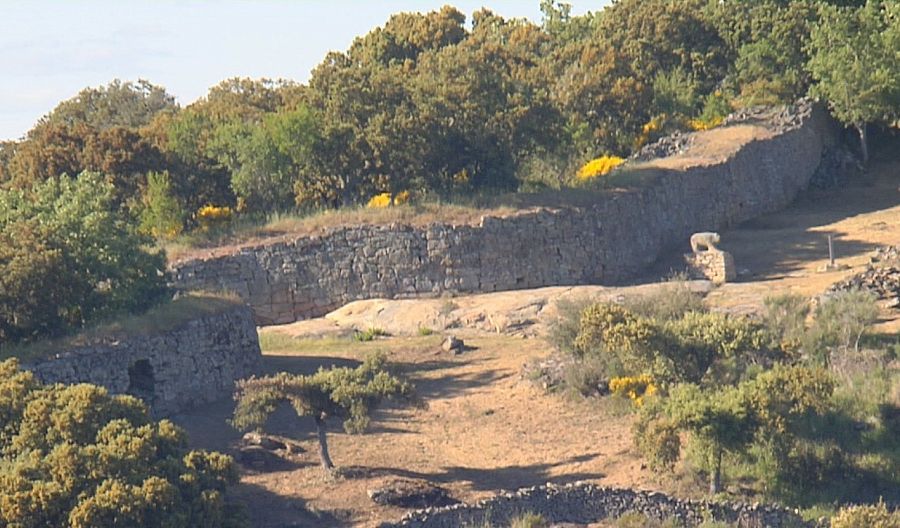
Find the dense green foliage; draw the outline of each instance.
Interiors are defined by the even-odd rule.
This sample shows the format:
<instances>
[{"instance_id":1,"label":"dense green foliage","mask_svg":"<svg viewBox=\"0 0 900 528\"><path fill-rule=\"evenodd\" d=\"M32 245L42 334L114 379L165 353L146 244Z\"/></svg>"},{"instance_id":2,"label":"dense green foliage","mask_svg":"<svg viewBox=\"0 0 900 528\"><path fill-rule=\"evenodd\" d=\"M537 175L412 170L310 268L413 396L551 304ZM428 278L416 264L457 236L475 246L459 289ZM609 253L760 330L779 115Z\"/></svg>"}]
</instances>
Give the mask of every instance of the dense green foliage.
<instances>
[{"instance_id":1,"label":"dense green foliage","mask_svg":"<svg viewBox=\"0 0 900 528\"><path fill-rule=\"evenodd\" d=\"M340 367L322 369L311 375L296 375L283 372L273 375L258 378L254 377L238 382L235 397L237 404L235 408L232 423L238 429L261 428L281 403L289 403L299 417L312 417L315 421L319 432L320 452L323 466L327 469L333 468L327 447L325 428L327 418L332 417L342 418L345 430L349 433L362 433L368 426L371 413L378 404L386 399L410 399L413 395L413 386L386 371L385 357L373 353L357 368Z\"/></svg>"},{"instance_id":2,"label":"dense green foliage","mask_svg":"<svg viewBox=\"0 0 900 528\"><path fill-rule=\"evenodd\" d=\"M697 471L706 476L712 494L728 490L728 479L740 479L743 486L750 486L760 495L802 505L852 501L896 500L900 482L900 453L895 437L898 430L900 374L891 362L896 352L868 333L879 312L872 295L857 291L832 294L811 310L809 300L791 295L767 299L762 317L752 320L708 312L686 284L672 282L648 297L625 301L625 305L580 303L565 309L553 335L560 350L576 358L566 382L595 388L584 394L596 394L596 387L607 382L614 393L620 384L649 379L654 389L630 396L638 415L634 431L634 443L652 468L662 471Z\"/></svg>"},{"instance_id":3,"label":"dense green foliage","mask_svg":"<svg viewBox=\"0 0 900 528\"><path fill-rule=\"evenodd\" d=\"M90 385L40 385L30 372L19 370L15 359L0 363L0 526L30 528L50 526L79 528L100 527L234 527L242 525L240 512L226 502L224 493L228 485L236 481L238 475L230 457L213 452L187 450L186 434L169 421L152 421L143 403L131 396L111 396L102 388Z\"/></svg>"},{"instance_id":4,"label":"dense green foliage","mask_svg":"<svg viewBox=\"0 0 900 528\"><path fill-rule=\"evenodd\" d=\"M592 158L627 155L643 144L675 129L714 127L734 106L789 102L811 91L827 100L839 118L865 131L865 123L885 123L897 118L900 24L896 2L849 2L758 0L622 0L596 12L573 17L567 3L542 1L543 23L504 19L485 9L472 14L470 27L463 13L449 6L430 13L401 13L354 41L347 51L328 53L306 85L285 81L229 79L210 89L208 95L183 109L161 88L144 81L86 89L51 112L20 141L0 144L0 187L25 187L63 173L99 172L115 186L117 200L137 216L154 218L150 232L165 238L179 221L188 229L196 227L195 211L206 205L225 206L252 217L278 211L364 204L374 195L410 192L418 201L502 190L530 190L576 184L575 169ZM166 207L160 208L160 183L147 175L169 174ZM173 213L162 220L160 210Z\"/></svg>"},{"instance_id":5,"label":"dense green foliage","mask_svg":"<svg viewBox=\"0 0 900 528\"><path fill-rule=\"evenodd\" d=\"M115 187L94 173L83 173L76 178L54 176L23 189L0 190L0 341L33 339L37 337L58 334L104 316L119 312L133 312L149 307L167 291L161 272L165 267L162 253L147 251L144 245L149 241L134 232L125 213L115 204Z\"/></svg>"}]
</instances>

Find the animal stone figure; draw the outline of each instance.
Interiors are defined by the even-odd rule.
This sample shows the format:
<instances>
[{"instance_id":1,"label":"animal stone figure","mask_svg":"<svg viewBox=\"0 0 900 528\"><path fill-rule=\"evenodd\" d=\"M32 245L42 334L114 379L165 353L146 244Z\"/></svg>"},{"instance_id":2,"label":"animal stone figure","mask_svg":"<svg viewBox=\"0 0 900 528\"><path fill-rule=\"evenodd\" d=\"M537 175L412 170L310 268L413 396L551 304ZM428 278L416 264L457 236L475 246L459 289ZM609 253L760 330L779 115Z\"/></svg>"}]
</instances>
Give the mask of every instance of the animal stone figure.
<instances>
[{"instance_id":1,"label":"animal stone figure","mask_svg":"<svg viewBox=\"0 0 900 528\"><path fill-rule=\"evenodd\" d=\"M691 246L694 253L699 253L702 246L707 251L720 251L716 246L720 241L720 237L718 233L712 232L699 232L701 233L696 233L691 236L690 241Z\"/></svg>"}]
</instances>

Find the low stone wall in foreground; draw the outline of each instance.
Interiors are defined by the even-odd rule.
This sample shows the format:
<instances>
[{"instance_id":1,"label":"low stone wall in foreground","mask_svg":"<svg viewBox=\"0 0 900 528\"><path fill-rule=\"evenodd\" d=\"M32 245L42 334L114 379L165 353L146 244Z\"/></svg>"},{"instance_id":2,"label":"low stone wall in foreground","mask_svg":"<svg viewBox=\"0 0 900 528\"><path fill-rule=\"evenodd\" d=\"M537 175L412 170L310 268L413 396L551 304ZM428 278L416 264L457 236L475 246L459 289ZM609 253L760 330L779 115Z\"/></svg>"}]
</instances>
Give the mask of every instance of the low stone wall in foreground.
<instances>
[{"instance_id":1,"label":"low stone wall in foreground","mask_svg":"<svg viewBox=\"0 0 900 528\"><path fill-rule=\"evenodd\" d=\"M488 523L498 526L508 526L512 519L526 513L540 514L545 520L554 523L567 523L586 524L619 517L629 513L637 513L656 520L676 519L686 527L697 526L708 520L733 523L746 528L814 526L805 522L795 513L787 509L757 504L752 505L676 499L661 493L602 487L584 483L558 486L550 484L526 488L513 492L507 492L471 505L461 504L412 512L396 523L383 523L380 528L457 528L461 526L481 526Z\"/></svg>"}]
</instances>

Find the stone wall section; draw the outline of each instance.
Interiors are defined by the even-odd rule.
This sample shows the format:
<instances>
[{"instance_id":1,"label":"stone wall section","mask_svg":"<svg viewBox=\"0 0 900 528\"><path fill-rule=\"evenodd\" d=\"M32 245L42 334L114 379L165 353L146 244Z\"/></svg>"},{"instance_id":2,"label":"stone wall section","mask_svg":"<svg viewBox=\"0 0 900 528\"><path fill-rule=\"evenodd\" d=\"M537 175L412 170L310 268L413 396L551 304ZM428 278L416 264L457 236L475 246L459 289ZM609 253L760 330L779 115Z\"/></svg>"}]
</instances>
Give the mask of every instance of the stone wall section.
<instances>
[{"instance_id":1,"label":"stone wall section","mask_svg":"<svg viewBox=\"0 0 900 528\"><path fill-rule=\"evenodd\" d=\"M601 487L583 482L560 486L550 484L526 488L513 492L506 492L470 505L462 503L440 508L430 508L409 513L396 523L382 523L380 528L456 528L462 526L482 526L486 523L496 526L509 526L511 520L525 513L540 514L547 522L560 523L589 524L608 519L614 519L629 513L638 513L657 520L677 519L680 525L690 527L697 526L708 520L731 523L744 528L769 528L815 526L805 522L793 511L777 507L757 504L717 503L707 501L679 500L660 493Z\"/></svg>"},{"instance_id":2,"label":"stone wall section","mask_svg":"<svg viewBox=\"0 0 900 528\"><path fill-rule=\"evenodd\" d=\"M71 349L44 360L23 364L23 368L33 371L38 379L46 383L89 383L103 386L115 393L130 393L143 398L156 416L167 415L230 395L233 391L235 380L247 377L255 372L261 357L257 333L252 312L247 306L237 305L221 312L188 321L173 330L158 335L129 337L115 342Z\"/></svg>"},{"instance_id":3,"label":"stone wall section","mask_svg":"<svg viewBox=\"0 0 900 528\"><path fill-rule=\"evenodd\" d=\"M832 124L824 110L807 103L794 108L790 125L779 126L772 137L750 141L727 159L683 170L653 169L661 173L658 183L642 190L604 194L590 207L545 208L507 217L484 216L479 225L432 224L424 228L401 225L340 227L312 236L240 249L235 254L176 263L171 270L173 286L184 289L233 291L253 307L258 324L276 324L320 316L351 301L369 298L398 298L456 293L490 292L558 285L615 283L636 276L663 252L684 245L693 232L717 230L786 207L807 185L833 135Z\"/></svg>"}]
</instances>

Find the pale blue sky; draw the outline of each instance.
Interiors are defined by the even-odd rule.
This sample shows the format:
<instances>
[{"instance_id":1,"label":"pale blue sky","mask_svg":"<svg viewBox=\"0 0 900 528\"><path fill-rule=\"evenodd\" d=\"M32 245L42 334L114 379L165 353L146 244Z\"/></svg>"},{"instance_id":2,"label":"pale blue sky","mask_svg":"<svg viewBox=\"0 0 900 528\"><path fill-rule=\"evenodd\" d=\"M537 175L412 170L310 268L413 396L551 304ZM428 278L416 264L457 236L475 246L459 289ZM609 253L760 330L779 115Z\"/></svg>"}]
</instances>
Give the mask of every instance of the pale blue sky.
<instances>
[{"instance_id":1,"label":"pale blue sky","mask_svg":"<svg viewBox=\"0 0 900 528\"><path fill-rule=\"evenodd\" d=\"M145 79L165 87L183 106L205 94L208 88L231 76L285 78L306 82L310 71L329 50L346 50L354 38L385 22L390 14L401 11L429 11L449 3L469 16L483 5L506 17L525 17L540 22L539 0L396 0L380 2L337 0L208 0L0 0L0 140L20 138L38 118L85 87L104 85L116 78L127 80ZM608 0L574 0L574 14L601 8Z\"/></svg>"}]
</instances>

